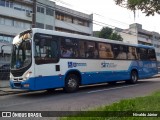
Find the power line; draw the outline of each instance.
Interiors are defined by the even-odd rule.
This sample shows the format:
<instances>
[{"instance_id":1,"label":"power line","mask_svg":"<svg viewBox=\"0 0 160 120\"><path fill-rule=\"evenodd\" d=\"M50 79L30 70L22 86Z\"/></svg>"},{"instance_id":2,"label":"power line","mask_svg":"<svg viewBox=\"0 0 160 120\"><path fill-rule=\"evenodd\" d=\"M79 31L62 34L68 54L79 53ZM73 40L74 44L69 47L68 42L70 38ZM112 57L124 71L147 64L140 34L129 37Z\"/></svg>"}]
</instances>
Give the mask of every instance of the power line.
<instances>
[{"instance_id":1,"label":"power line","mask_svg":"<svg viewBox=\"0 0 160 120\"><path fill-rule=\"evenodd\" d=\"M73 7L74 6L67 2L65 2L61 0L53 0L53 1L56 1L61 3L65 5L67 5L71 7L72 6ZM112 18L107 18L107 19L111 19L112 21L118 22L118 23L125 24L125 25L130 25L127 23ZM106 18L106 17L98 13L95 13L95 12L94 13L93 12L89 12L93 14L102 17L102 18ZM88 11L88 10L85 10L85 11ZM84 10L84 9L83 9Z\"/></svg>"},{"instance_id":2,"label":"power line","mask_svg":"<svg viewBox=\"0 0 160 120\"><path fill-rule=\"evenodd\" d=\"M39 3L43 6L46 7L47 6L56 10L62 11L66 13L74 15L75 17L82 18L82 16L75 14L71 12L67 11L63 9L60 9L56 7L54 8L53 6L49 6L40 2L36 2ZM111 25L101 22L95 20L91 20L93 21L89 21L96 25L102 26L103 27L108 26L112 28L116 28L116 26ZM75 29L82 32L81 30L71 25L66 22L64 22L65 24L69 25ZM136 33L137 34L136 32L130 31L129 33L122 31L119 32L131 35L131 32L132 33ZM102 15L95 13L98 15L102 16ZM137 35L132 34L134 37L135 36ZM86 19L84 16L83 19ZM60 0L56 0L58 1Z\"/></svg>"}]
</instances>

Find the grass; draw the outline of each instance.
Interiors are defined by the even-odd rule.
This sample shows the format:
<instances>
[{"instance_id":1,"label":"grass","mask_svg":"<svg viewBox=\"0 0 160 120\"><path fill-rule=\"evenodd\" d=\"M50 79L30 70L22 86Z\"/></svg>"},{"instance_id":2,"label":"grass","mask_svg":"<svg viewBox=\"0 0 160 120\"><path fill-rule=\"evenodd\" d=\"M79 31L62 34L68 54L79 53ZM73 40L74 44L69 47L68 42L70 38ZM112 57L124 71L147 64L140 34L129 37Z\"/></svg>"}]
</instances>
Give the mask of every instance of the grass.
<instances>
[{"instance_id":1,"label":"grass","mask_svg":"<svg viewBox=\"0 0 160 120\"><path fill-rule=\"evenodd\" d=\"M151 120L160 119L160 91L158 91L148 96L142 97L138 97L133 99L121 100L120 102L111 104L112 105L100 107L95 109L80 113L77 114L71 117L64 117L59 119L62 120ZM158 116L159 114L159 118L157 117L141 117L135 116L133 118L133 113L144 113L144 115L150 113L154 113L158 112L159 110Z\"/></svg>"}]
</instances>

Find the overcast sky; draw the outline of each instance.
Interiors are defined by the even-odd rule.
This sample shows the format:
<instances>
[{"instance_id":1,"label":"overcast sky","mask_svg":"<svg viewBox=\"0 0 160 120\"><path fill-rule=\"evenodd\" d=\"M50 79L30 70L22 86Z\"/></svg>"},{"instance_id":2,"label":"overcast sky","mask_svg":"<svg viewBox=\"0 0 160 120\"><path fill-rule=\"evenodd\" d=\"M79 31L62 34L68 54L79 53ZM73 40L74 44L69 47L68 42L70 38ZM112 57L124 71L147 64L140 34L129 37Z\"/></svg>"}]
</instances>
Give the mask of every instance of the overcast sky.
<instances>
[{"instance_id":1,"label":"overcast sky","mask_svg":"<svg viewBox=\"0 0 160 120\"><path fill-rule=\"evenodd\" d=\"M134 23L138 23L142 24L142 28L151 31L160 32L160 15L158 15L147 17L141 11L137 11L136 13L136 17L134 20L134 15L132 11L126 9L116 5L115 4L114 0L51 0L57 3L56 4L72 9L85 13L89 14L93 14L93 19L95 20L93 21L99 24L99 25L94 24L94 30L99 30L104 26L113 27L117 27L121 28L126 29L130 26L128 25ZM101 22L100 24L97 22Z\"/></svg>"}]
</instances>

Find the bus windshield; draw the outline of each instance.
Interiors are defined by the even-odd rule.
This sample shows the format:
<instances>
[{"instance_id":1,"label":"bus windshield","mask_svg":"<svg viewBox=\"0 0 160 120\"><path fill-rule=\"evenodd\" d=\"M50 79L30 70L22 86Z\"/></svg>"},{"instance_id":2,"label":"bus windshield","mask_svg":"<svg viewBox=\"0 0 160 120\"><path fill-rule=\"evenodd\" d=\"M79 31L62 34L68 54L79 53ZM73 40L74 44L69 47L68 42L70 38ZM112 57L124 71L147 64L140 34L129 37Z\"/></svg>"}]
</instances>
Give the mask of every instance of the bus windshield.
<instances>
[{"instance_id":1,"label":"bus windshield","mask_svg":"<svg viewBox=\"0 0 160 120\"><path fill-rule=\"evenodd\" d=\"M11 69L15 69L13 70L24 68L31 64L31 52L32 54L31 49L31 34L29 33L23 33L25 34L21 34L19 35L14 38L14 42L12 48L12 54L11 65Z\"/></svg>"}]
</instances>

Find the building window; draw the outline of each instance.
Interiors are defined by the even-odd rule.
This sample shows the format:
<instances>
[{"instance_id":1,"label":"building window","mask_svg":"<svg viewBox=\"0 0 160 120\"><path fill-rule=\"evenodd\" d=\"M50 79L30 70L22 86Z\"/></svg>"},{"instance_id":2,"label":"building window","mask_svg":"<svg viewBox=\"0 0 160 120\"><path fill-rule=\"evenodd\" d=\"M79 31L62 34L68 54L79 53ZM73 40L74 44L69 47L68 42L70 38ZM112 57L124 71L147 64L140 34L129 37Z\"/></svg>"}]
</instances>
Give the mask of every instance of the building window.
<instances>
[{"instance_id":1,"label":"building window","mask_svg":"<svg viewBox=\"0 0 160 120\"><path fill-rule=\"evenodd\" d=\"M40 28L44 29L44 24L42 23L36 23L36 27L39 28Z\"/></svg>"},{"instance_id":2,"label":"building window","mask_svg":"<svg viewBox=\"0 0 160 120\"><path fill-rule=\"evenodd\" d=\"M37 12L45 14L44 13L44 8L39 6L37 6Z\"/></svg>"},{"instance_id":3,"label":"building window","mask_svg":"<svg viewBox=\"0 0 160 120\"><path fill-rule=\"evenodd\" d=\"M12 19L6 18L2 18L1 16L0 20L0 24L3 25L11 26L14 27L12 26L19 28L23 28L28 29L26 28L31 28L31 24L29 23L27 23L23 21Z\"/></svg>"},{"instance_id":4,"label":"building window","mask_svg":"<svg viewBox=\"0 0 160 120\"><path fill-rule=\"evenodd\" d=\"M0 35L0 42L3 42L3 36Z\"/></svg>"},{"instance_id":5,"label":"building window","mask_svg":"<svg viewBox=\"0 0 160 120\"><path fill-rule=\"evenodd\" d=\"M22 9L21 10L22 6L22 5L17 3L15 4L14 5L14 9L21 11Z\"/></svg>"},{"instance_id":6,"label":"building window","mask_svg":"<svg viewBox=\"0 0 160 120\"><path fill-rule=\"evenodd\" d=\"M0 6L5 6L5 0L0 0Z\"/></svg>"},{"instance_id":7,"label":"building window","mask_svg":"<svg viewBox=\"0 0 160 120\"><path fill-rule=\"evenodd\" d=\"M0 35L0 42L7 43L11 43L13 39L13 37L5 35Z\"/></svg>"},{"instance_id":8,"label":"building window","mask_svg":"<svg viewBox=\"0 0 160 120\"><path fill-rule=\"evenodd\" d=\"M73 16L61 13L60 12L56 12L56 19L59 20L64 21L75 24L83 26L89 27L89 22L86 20L82 20L84 19L77 18Z\"/></svg>"},{"instance_id":9,"label":"building window","mask_svg":"<svg viewBox=\"0 0 160 120\"><path fill-rule=\"evenodd\" d=\"M10 1L10 8L13 8L13 3L14 2Z\"/></svg>"},{"instance_id":10,"label":"building window","mask_svg":"<svg viewBox=\"0 0 160 120\"><path fill-rule=\"evenodd\" d=\"M54 16L54 12L53 9L47 8L46 9L46 15Z\"/></svg>"},{"instance_id":11,"label":"building window","mask_svg":"<svg viewBox=\"0 0 160 120\"><path fill-rule=\"evenodd\" d=\"M23 11L27 11L32 12L32 8L28 6L20 4L19 3L8 0L0 0L0 6L2 6L15 9L16 10Z\"/></svg>"},{"instance_id":12,"label":"building window","mask_svg":"<svg viewBox=\"0 0 160 120\"><path fill-rule=\"evenodd\" d=\"M24 23L24 28L28 29L31 28L31 24L29 23Z\"/></svg>"},{"instance_id":13,"label":"building window","mask_svg":"<svg viewBox=\"0 0 160 120\"><path fill-rule=\"evenodd\" d=\"M53 30L53 26L49 25L46 25L46 29L51 30Z\"/></svg>"},{"instance_id":14,"label":"building window","mask_svg":"<svg viewBox=\"0 0 160 120\"><path fill-rule=\"evenodd\" d=\"M0 18L0 24L3 25L5 24L5 19L4 18Z\"/></svg>"},{"instance_id":15,"label":"building window","mask_svg":"<svg viewBox=\"0 0 160 120\"><path fill-rule=\"evenodd\" d=\"M9 7L9 1L6 1L6 7Z\"/></svg>"},{"instance_id":16,"label":"building window","mask_svg":"<svg viewBox=\"0 0 160 120\"><path fill-rule=\"evenodd\" d=\"M24 28L24 26L23 22L19 21L14 21L14 26L20 28Z\"/></svg>"},{"instance_id":17,"label":"building window","mask_svg":"<svg viewBox=\"0 0 160 120\"><path fill-rule=\"evenodd\" d=\"M5 19L5 25L12 26L13 26L13 20L9 19Z\"/></svg>"}]
</instances>

